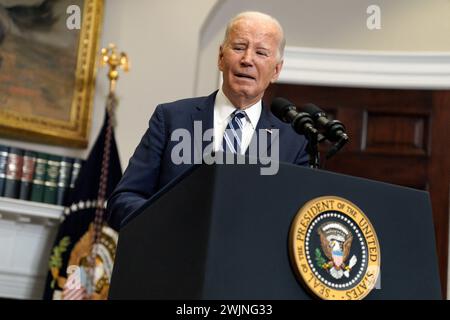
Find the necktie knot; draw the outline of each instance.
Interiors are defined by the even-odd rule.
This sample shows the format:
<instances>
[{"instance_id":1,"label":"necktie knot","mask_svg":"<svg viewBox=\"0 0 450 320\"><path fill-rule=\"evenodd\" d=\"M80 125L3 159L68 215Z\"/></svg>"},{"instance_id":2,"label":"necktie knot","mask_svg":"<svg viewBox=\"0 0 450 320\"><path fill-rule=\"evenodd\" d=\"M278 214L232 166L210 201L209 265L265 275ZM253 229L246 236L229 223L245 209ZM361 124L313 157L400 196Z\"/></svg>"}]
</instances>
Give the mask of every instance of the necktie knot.
<instances>
[{"instance_id":1,"label":"necktie knot","mask_svg":"<svg viewBox=\"0 0 450 320\"><path fill-rule=\"evenodd\" d=\"M244 118L245 116L246 118L246 112L241 110L238 110L233 112L233 117L238 117L240 119Z\"/></svg>"},{"instance_id":2,"label":"necktie knot","mask_svg":"<svg viewBox=\"0 0 450 320\"><path fill-rule=\"evenodd\" d=\"M246 114L245 111L235 111L233 114L232 118L230 122L232 122L234 124L233 122L236 122L241 130L243 129L243 119L246 118Z\"/></svg>"},{"instance_id":3,"label":"necktie knot","mask_svg":"<svg viewBox=\"0 0 450 320\"><path fill-rule=\"evenodd\" d=\"M243 119L247 117L245 111L238 110L232 113L231 118L225 130L223 141L223 150L226 152L237 153L241 153L242 136L242 132L244 124Z\"/></svg>"}]
</instances>

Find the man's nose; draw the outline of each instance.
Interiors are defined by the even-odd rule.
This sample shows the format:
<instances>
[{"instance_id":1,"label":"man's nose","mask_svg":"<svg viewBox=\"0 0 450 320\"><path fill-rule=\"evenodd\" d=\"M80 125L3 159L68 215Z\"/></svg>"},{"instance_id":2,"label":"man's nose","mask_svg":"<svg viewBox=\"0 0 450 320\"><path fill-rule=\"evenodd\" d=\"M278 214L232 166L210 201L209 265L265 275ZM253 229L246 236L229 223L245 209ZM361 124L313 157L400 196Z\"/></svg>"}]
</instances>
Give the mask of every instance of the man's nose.
<instances>
[{"instance_id":1,"label":"man's nose","mask_svg":"<svg viewBox=\"0 0 450 320\"><path fill-rule=\"evenodd\" d=\"M241 59L241 65L248 67L253 65L253 52L252 54L251 50L247 49L248 50L245 50Z\"/></svg>"}]
</instances>

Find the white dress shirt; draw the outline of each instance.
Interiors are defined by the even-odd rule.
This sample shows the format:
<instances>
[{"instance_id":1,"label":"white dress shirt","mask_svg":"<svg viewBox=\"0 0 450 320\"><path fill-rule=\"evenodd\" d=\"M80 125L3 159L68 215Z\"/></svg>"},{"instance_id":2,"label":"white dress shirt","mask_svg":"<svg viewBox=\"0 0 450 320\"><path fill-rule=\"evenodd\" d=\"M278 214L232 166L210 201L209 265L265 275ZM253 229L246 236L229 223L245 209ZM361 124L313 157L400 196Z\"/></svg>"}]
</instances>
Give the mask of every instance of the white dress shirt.
<instances>
[{"instance_id":1,"label":"white dress shirt","mask_svg":"<svg viewBox=\"0 0 450 320\"><path fill-rule=\"evenodd\" d=\"M223 137L227 126L231 118L232 113L239 109L233 106L233 105L225 95L221 88L216 95L214 110L214 150L218 151L222 149ZM243 125L242 135L241 154L244 154L252 138L262 111L262 103L260 99L257 103L245 109L246 117L242 119Z\"/></svg>"}]
</instances>

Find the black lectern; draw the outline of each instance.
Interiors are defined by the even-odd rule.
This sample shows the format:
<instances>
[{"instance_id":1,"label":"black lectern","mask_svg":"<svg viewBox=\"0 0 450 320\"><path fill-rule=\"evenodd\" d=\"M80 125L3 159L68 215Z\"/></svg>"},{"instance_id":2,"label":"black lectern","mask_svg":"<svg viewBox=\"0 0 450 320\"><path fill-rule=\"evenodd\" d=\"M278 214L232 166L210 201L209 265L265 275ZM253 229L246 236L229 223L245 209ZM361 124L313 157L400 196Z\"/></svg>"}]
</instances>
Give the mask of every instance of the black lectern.
<instances>
[{"instance_id":1,"label":"black lectern","mask_svg":"<svg viewBox=\"0 0 450 320\"><path fill-rule=\"evenodd\" d=\"M109 299L309 299L313 298L298 281L290 262L288 244L289 231L293 219L300 207L312 198L330 195L346 198L361 208L370 220L378 236L381 252L381 269L378 288L371 291L365 299L441 299L433 225L428 193L416 190L358 178L281 163L277 175L268 176L260 175L260 165L201 165L149 201L121 230L109 295Z\"/></svg>"}]
</instances>

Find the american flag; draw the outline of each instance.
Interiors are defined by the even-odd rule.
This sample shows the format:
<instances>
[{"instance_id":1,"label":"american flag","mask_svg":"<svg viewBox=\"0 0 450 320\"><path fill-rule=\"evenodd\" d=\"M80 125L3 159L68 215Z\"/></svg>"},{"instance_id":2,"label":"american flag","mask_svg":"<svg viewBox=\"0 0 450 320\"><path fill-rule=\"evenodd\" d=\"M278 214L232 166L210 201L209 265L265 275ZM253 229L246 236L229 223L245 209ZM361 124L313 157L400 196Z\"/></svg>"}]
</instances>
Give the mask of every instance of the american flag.
<instances>
[{"instance_id":1,"label":"american flag","mask_svg":"<svg viewBox=\"0 0 450 320\"><path fill-rule=\"evenodd\" d=\"M85 262L80 260L83 257L91 255L88 251L84 252L89 246L83 245L83 252L78 252L79 258L70 261L73 252L83 237L87 236L89 229L92 224L101 226L96 217L99 203L104 207L103 202L98 202L101 199L107 199L121 178L122 174L113 128L111 126L111 112L108 111L105 115L103 126L91 151L88 158L82 167L74 187L68 195L65 206L64 219L60 226L53 250L59 252L59 264L54 267L50 266L47 278L46 288L44 294L44 299L62 299L66 300L91 299L95 296L101 294L101 299L106 299L105 293L103 289L109 286L109 280L102 282L97 286L91 283L93 278L87 270L91 268L88 258L88 266L84 266ZM115 97L108 97L107 110L113 109L116 102ZM69 239L67 247L62 250L59 243L65 238ZM114 255L108 252L113 264ZM96 230L103 230L97 226ZM112 253L116 248L111 248ZM70 270L71 266L75 269Z\"/></svg>"},{"instance_id":2,"label":"american flag","mask_svg":"<svg viewBox=\"0 0 450 320\"><path fill-rule=\"evenodd\" d=\"M62 296L62 300L85 300L89 299L89 295L85 287L82 283L83 278L85 279L87 277L83 277L83 272L84 269L77 266L71 266L67 269L72 269L63 288Z\"/></svg>"}]
</instances>

